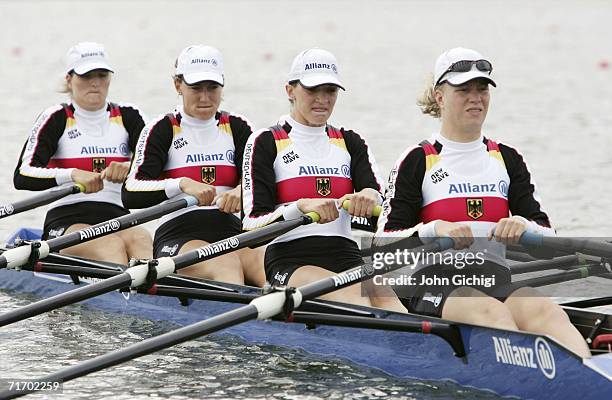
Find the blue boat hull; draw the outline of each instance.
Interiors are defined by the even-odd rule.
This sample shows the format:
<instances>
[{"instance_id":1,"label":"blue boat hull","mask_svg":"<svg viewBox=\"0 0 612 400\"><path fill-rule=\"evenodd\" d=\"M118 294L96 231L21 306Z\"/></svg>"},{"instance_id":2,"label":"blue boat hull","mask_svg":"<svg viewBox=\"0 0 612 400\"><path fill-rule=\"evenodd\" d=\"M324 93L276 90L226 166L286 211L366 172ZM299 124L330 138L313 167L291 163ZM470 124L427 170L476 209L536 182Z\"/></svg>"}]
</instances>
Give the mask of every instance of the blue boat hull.
<instances>
[{"instance_id":1,"label":"blue boat hull","mask_svg":"<svg viewBox=\"0 0 612 400\"><path fill-rule=\"evenodd\" d=\"M437 336L411 333L325 326L309 329L300 324L254 321L233 327L225 331L249 342L298 348L310 353L328 357L340 357L357 364L380 369L393 376L433 380L449 380L465 386L489 390L504 396L539 399L606 399L612 397L612 354L597 355L586 362L566 350L550 338L516 332L510 332L460 324L460 329L467 353L466 358L455 357L449 345ZM190 324L235 308L237 304L196 300L189 306L182 306L176 298L114 292L97 297L83 303L106 311L138 316L153 320L163 320L182 325ZM0 274L0 288L47 297L76 288L72 281L56 275L53 281L44 275L1 269ZM421 320L418 316L382 313L369 310L389 318L404 320Z\"/></svg>"}]
</instances>

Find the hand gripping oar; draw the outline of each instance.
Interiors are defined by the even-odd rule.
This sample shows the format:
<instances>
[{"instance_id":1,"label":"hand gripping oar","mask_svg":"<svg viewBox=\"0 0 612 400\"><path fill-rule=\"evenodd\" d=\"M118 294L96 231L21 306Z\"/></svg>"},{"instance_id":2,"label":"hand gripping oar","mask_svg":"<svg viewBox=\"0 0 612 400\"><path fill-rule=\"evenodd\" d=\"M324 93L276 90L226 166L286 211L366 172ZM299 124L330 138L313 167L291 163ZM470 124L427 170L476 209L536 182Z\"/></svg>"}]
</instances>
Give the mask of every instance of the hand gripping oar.
<instances>
[{"instance_id":1,"label":"hand gripping oar","mask_svg":"<svg viewBox=\"0 0 612 400\"><path fill-rule=\"evenodd\" d=\"M110 234L125 229L150 221L168 213L197 204L197 200L193 197L189 196L184 198L178 199L113 219L46 241L42 241L34 242L28 245L15 248L5 251L0 257L0 268L12 268L19 269L19 267L27 263L33 263L40 259L45 258L49 253L54 252Z\"/></svg>"},{"instance_id":2,"label":"hand gripping oar","mask_svg":"<svg viewBox=\"0 0 612 400\"><path fill-rule=\"evenodd\" d=\"M33 209L40 206L45 205L69 195L85 191L84 185L76 184L71 186L61 186L47 190L28 199L22 200L16 202L3 205L0 205L0 219L26 211Z\"/></svg>"},{"instance_id":3,"label":"hand gripping oar","mask_svg":"<svg viewBox=\"0 0 612 400\"><path fill-rule=\"evenodd\" d=\"M142 341L122 349L116 350L54 373L43 378L33 380L33 382L65 382L114 365L170 347L177 344L203 336L254 319L268 319L299 306L304 302L351 285L400 268L405 266L395 264L387 267L378 269L363 265L294 289L289 289L268 294L253 300L249 304L194 324L154 337ZM454 246L451 238L441 238L431 243L411 250L415 252L436 252L445 250ZM0 399L10 399L34 392L31 390L7 391L0 393Z\"/></svg>"},{"instance_id":4,"label":"hand gripping oar","mask_svg":"<svg viewBox=\"0 0 612 400\"><path fill-rule=\"evenodd\" d=\"M552 249L565 251L578 252L590 255L607 258L612 258L612 243L600 242L587 239L577 239L564 237L546 236L530 232L524 232L520 239L520 243L525 246L544 247Z\"/></svg>"},{"instance_id":5,"label":"hand gripping oar","mask_svg":"<svg viewBox=\"0 0 612 400\"><path fill-rule=\"evenodd\" d=\"M178 269L228 253L246 247L255 246L281 235L300 226L318 221L319 217L316 213L310 213L296 219L277 222L256 230L240 234L173 257L165 257L132 267L123 272L117 271L115 276L106 279L102 281L85 286L36 302L4 314L0 315L0 327L55 309L100 295L118 289L130 287L136 288L145 284L150 286L157 280L173 273ZM46 249L45 256L49 253Z\"/></svg>"}]
</instances>

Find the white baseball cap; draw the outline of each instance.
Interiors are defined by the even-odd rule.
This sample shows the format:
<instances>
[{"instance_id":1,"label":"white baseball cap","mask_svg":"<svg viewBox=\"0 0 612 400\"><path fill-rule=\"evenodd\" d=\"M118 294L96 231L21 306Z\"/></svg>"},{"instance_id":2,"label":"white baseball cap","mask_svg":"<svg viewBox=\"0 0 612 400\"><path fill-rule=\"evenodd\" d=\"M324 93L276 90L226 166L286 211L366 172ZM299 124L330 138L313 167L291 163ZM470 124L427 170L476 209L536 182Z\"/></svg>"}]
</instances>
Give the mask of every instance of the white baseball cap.
<instances>
[{"instance_id":1,"label":"white baseball cap","mask_svg":"<svg viewBox=\"0 0 612 400\"><path fill-rule=\"evenodd\" d=\"M310 88L325 84L331 84L337 86L343 90L345 90L340 80L338 69L338 64L337 60L333 54L323 49L314 48L303 51L296 56L291 66L287 81L290 82L299 81L305 87Z\"/></svg>"},{"instance_id":2,"label":"white baseball cap","mask_svg":"<svg viewBox=\"0 0 612 400\"><path fill-rule=\"evenodd\" d=\"M202 45L191 45L182 50L177 60L176 75L182 75L184 82L190 85L203 81L215 81L223 87L224 83L223 60L220 51L214 47Z\"/></svg>"},{"instance_id":3,"label":"white baseball cap","mask_svg":"<svg viewBox=\"0 0 612 400\"><path fill-rule=\"evenodd\" d=\"M456 86L477 78L483 78L489 81L493 86L497 86L495 82L490 76L492 69L491 63L487 60L477 51L461 47L457 47L449 50L441 54L438 58L435 65L434 84L435 85L445 82ZM455 72L451 68L461 61L475 61L467 66L470 70ZM480 63L476 63L476 61L484 61Z\"/></svg>"},{"instance_id":4,"label":"white baseball cap","mask_svg":"<svg viewBox=\"0 0 612 400\"><path fill-rule=\"evenodd\" d=\"M74 72L79 75L82 75L96 69L101 69L114 72L110 66L103 45L93 42L81 42L71 47L68 51L65 57L66 65L66 73Z\"/></svg>"}]
</instances>

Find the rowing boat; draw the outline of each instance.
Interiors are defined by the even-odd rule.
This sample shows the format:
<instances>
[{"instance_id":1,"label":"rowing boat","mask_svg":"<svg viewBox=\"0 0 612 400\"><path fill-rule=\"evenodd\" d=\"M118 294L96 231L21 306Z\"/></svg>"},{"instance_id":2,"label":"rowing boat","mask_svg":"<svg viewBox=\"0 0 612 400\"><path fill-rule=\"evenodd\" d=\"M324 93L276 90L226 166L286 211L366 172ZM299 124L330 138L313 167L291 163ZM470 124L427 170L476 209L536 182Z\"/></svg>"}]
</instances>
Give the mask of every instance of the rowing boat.
<instances>
[{"instance_id":1,"label":"rowing boat","mask_svg":"<svg viewBox=\"0 0 612 400\"><path fill-rule=\"evenodd\" d=\"M327 357L338 357L356 364L379 369L395 377L452 381L464 386L493 391L499 395L526 398L574 399L579 398L607 398L612 392L612 352L596 352L592 358L583 360L549 337L521 332L493 329L413 315L398 314L377 309L324 301L307 303L292 314L290 323L253 321L235 326L225 331L249 342L298 348L310 353ZM171 275L162 279L146 294L130 292L112 292L87 300L85 304L105 311L167 321L180 325L187 325L236 308L238 303L247 303L260 293L262 289ZM47 297L73 289L76 285L88 285L93 279L73 274L69 276L35 272L0 269L0 288ZM572 322L585 337L612 335L612 314L565 306ZM72 262L101 270L119 270L121 266L73 260ZM45 262L61 264L68 263L64 258L52 257ZM407 332L418 326L421 333Z\"/></svg>"}]
</instances>

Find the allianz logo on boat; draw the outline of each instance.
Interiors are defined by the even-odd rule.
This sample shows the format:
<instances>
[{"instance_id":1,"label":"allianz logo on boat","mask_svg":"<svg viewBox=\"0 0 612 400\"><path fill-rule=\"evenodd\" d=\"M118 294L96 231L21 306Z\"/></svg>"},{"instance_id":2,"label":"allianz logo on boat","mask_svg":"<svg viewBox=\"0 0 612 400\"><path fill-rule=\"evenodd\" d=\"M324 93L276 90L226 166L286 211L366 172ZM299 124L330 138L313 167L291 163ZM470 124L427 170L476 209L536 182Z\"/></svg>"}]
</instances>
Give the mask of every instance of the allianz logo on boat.
<instances>
[{"instance_id":1,"label":"allianz logo on boat","mask_svg":"<svg viewBox=\"0 0 612 400\"><path fill-rule=\"evenodd\" d=\"M555 379L556 371L554 356L548 343L541 337L536 338L533 348L523 346L513 345L509 338L501 338L492 336L495 351L496 361L499 363L534 369L539 369L549 379Z\"/></svg>"}]
</instances>

